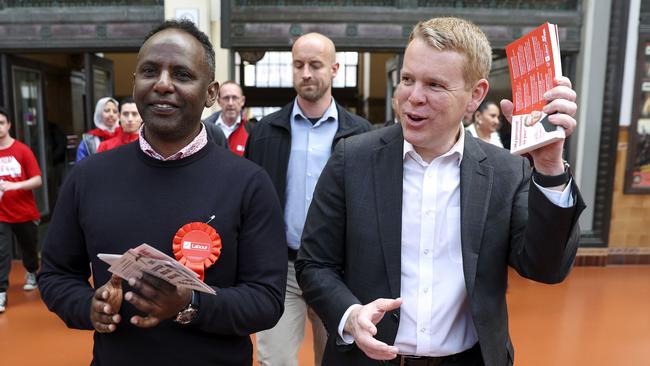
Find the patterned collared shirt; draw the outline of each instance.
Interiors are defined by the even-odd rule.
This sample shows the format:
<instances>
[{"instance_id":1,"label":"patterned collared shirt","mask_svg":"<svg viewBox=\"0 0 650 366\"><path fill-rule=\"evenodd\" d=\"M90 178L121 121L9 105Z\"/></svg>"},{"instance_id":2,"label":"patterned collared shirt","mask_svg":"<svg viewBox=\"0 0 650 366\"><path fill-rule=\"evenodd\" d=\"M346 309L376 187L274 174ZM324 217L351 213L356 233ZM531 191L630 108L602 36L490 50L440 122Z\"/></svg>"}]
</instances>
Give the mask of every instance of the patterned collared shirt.
<instances>
[{"instance_id":1,"label":"patterned collared shirt","mask_svg":"<svg viewBox=\"0 0 650 366\"><path fill-rule=\"evenodd\" d=\"M201 123L201 131L191 142L179 151L166 158L165 158L153 149L150 144L146 140L144 134L144 123L139 130L139 145L142 151L148 156L158 160L167 161L178 160L190 156L205 147L208 142L206 128Z\"/></svg>"}]
</instances>

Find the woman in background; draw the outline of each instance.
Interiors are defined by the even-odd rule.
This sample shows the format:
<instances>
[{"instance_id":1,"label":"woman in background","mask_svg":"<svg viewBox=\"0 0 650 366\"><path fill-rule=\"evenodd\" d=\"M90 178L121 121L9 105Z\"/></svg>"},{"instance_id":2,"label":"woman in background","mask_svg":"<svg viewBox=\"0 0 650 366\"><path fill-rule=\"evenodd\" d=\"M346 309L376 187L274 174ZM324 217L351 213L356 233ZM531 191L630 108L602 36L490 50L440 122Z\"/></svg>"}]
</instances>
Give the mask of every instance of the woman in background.
<instances>
[{"instance_id":1,"label":"woman in background","mask_svg":"<svg viewBox=\"0 0 650 366\"><path fill-rule=\"evenodd\" d=\"M500 124L499 120L500 110L496 103L492 101L488 101L484 100L479 106L473 117L473 123L467 126L466 130L475 137L492 144L503 148L503 145L497 131Z\"/></svg>"},{"instance_id":2,"label":"woman in background","mask_svg":"<svg viewBox=\"0 0 650 366\"><path fill-rule=\"evenodd\" d=\"M118 103L115 99L108 97L103 97L97 102L94 114L94 121L96 128L87 132L82 135L82 139L78 147L76 159L77 162L95 153L98 147L101 142L116 136L121 130L117 123L119 118L118 111Z\"/></svg>"}]
</instances>

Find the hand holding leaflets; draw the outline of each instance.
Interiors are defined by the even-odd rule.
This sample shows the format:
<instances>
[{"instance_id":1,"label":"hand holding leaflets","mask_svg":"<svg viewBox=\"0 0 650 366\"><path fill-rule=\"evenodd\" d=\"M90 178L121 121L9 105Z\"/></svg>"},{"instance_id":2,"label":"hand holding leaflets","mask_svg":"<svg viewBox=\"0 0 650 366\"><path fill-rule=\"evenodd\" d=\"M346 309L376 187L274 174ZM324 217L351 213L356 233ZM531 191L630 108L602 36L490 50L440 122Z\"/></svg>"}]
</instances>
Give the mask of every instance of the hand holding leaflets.
<instances>
[{"instance_id":1,"label":"hand holding leaflets","mask_svg":"<svg viewBox=\"0 0 650 366\"><path fill-rule=\"evenodd\" d=\"M502 110L506 116L511 115L512 130L511 153L521 155L551 144L561 145L564 140L571 132L576 123L572 117L575 113L575 93L571 88L571 82L562 75L557 26L553 24L545 23L506 47L506 51L510 72L512 87L512 103L502 103ZM558 115L554 113L567 114L564 116Z\"/></svg>"},{"instance_id":2,"label":"hand holding leaflets","mask_svg":"<svg viewBox=\"0 0 650 366\"><path fill-rule=\"evenodd\" d=\"M98 254L98 258L111 265L108 270L115 275L124 279L139 278L145 273L165 281L175 286L194 290L211 294L215 294L215 290L200 280L199 275L181 264L173 258L146 244L142 244L139 246L129 250L122 255L108 254Z\"/></svg>"},{"instance_id":3,"label":"hand holding leaflets","mask_svg":"<svg viewBox=\"0 0 650 366\"><path fill-rule=\"evenodd\" d=\"M512 101L501 100L501 108L504 115L512 124L511 153L520 155L528 153L531 157L536 171L544 176L555 176L565 172L562 156L565 137L571 135L576 126L575 114L577 110L576 94L569 79L561 75L559 48L557 26L546 23L506 47L506 52L510 69L513 93Z\"/></svg>"},{"instance_id":4,"label":"hand holding leaflets","mask_svg":"<svg viewBox=\"0 0 650 366\"><path fill-rule=\"evenodd\" d=\"M110 265L109 270L113 274L110 280L96 290L91 303L91 311L90 316L93 327L100 333L110 333L116 330L121 320L120 310L123 299L129 302L146 316L136 315L129 319L130 323L141 328L149 328L158 325L162 320L170 318L177 314L187 303L192 290L208 293L215 294L215 290L201 281L198 274L156 249L146 244L141 245L131 249L121 255L99 253L98 257ZM125 293L122 287L122 278L128 281L133 290Z\"/></svg>"}]
</instances>

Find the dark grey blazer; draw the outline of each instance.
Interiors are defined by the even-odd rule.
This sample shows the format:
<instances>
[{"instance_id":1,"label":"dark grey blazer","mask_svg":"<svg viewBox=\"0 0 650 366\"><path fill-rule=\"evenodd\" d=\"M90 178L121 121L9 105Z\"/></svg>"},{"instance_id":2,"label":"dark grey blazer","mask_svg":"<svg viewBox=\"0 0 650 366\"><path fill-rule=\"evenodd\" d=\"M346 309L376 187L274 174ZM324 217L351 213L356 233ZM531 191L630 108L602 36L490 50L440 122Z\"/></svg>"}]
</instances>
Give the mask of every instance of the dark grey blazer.
<instances>
[{"instance_id":1,"label":"dark grey blazer","mask_svg":"<svg viewBox=\"0 0 650 366\"><path fill-rule=\"evenodd\" d=\"M322 319L330 335L322 365L380 365L379 361L370 360L355 346L337 346L335 341L339 322L348 307L357 303L366 304L378 298L396 298L400 296L402 178L403 174L403 138L400 124L345 139L337 145L318 182L305 224L301 246L296 263L297 277L305 298ZM486 366L504 366L513 364L514 354L509 335L506 303L507 267L512 266L521 276L545 283L561 282L570 271L577 250L579 233L577 219L584 206L576 185L572 187L576 204L570 208L560 208L552 204L531 182L531 169L527 160L512 155L507 151L466 136L460 174L461 216L461 240L464 275L472 314ZM379 323L377 338L389 344L394 344L400 317L398 310L386 315Z\"/></svg>"}]
</instances>

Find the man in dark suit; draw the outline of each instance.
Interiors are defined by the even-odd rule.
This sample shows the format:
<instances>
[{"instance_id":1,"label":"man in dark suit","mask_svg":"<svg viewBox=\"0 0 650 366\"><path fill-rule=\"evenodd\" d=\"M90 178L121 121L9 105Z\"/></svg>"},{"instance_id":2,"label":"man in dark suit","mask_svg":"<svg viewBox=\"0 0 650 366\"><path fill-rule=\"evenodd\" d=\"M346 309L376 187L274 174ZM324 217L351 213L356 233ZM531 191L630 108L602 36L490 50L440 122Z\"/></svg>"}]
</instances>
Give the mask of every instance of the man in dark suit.
<instances>
[{"instance_id":1,"label":"man in dark suit","mask_svg":"<svg viewBox=\"0 0 650 366\"><path fill-rule=\"evenodd\" d=\"M464 113L475 109L489 91L487 79L491 63L491 49L485 35L474 24L458 18L438 18L417 24L412 33L405 54L397 100L401 123L339 142L319 180L306 221L296 267L298 281L306 299L322 319L330 336L322 365L475 365L504 366L513 364L514 354L509 336L506 304L507 266L511 266L522 276L545 283L560 283L570 271L576 253L579 234L577 219L584 206L577 189L562 159L562 141L530 152L535 167L532 171L527 160L466 135L460 121ZM575 127L575 94L568 79L559 77L547 95L546 113L554 113L550 122L563 126L569 135ZM512 112L512 103L504 101L501 108L509 116Z\"/></svg>"},{"instance_id":2,"label":"man in dark suit","mask_svg":"<svg viewBox=\"0 0 650 366\"><path fill-rule=\"evenodd\" d=\"M320 364L326 338L321 321L306 305L295 279L294 264L307 211L316 182L332 151L333 147L340 139L368 131L371 127L368 121L345 110L332 98L332 83L339 69L333 42L329 38L317 33L309 33L297 39L292 49L293 86L297 93L296 99L277 112L262 119L254 128L247 141L245 156L263 167L270 175L284 209L285 226L289 254L287 287L285 299L285 312L275 328L257 334L258 359L261 365L275 366L279 365L288 366L297 365L297 353L303 338L306 315L311 319L313 332L315 363Z\"/></svg>"}]
</instances>

